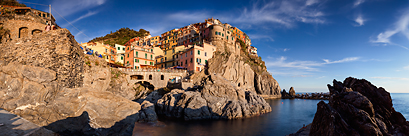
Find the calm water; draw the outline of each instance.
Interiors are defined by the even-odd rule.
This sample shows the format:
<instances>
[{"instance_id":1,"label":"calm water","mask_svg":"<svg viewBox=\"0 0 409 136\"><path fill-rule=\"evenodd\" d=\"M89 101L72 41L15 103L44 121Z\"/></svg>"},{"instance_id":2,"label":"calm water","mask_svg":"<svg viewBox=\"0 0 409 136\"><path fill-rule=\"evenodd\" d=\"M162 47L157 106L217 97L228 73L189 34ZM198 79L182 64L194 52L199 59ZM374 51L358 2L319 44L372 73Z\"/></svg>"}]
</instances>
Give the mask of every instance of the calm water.
<instances>
[{"instance_id":1,"label":"calm water","mask_svg":"<svg viewBox=\"0 0 409 136\"><path fill-rule=\"evenodd\" d=\"M234 120L218 120L196 121L179 121L161 120L157 127L152 127L152 124L137 124L135 129L140 128L136 130L141 135L165 135L169 136L190 135L279 135L277 136L286 135L298 131L304 124L306 125L312 122L316 111L316 104L321 100L283 99L276 100L266 100L271 106L273 110L272 112L262 115L250 118ZM403 114L407 119L409 116L409 94L392 94L393 101L395 109Z\"/></svg>"}]
</instances>

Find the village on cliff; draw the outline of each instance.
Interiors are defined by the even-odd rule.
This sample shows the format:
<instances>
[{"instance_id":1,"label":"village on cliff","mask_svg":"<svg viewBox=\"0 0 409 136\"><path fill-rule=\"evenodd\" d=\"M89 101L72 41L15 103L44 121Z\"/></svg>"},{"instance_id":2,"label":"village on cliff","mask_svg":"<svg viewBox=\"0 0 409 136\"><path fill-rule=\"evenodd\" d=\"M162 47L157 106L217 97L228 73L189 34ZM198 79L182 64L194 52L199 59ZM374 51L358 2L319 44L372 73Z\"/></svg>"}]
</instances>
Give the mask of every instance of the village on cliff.
<instances>
[{"instance_id":1,"label":"village on cliff","mask_svg":"<svg viewBox=\"0 0 409 136\"><path fill-rule=\"evenodd\" d=\"M257 54L257 48L252 46L249 36L239 29L212 17L202 22L192 24L165 32L159 36L151 36L149 32L126 41L123 45L96 40L79 44L68 30L58 26L52 14L20 5L13 6L0 5L0 96L0 115L0 135L134 135L142 132L135 129L137 123L157 123L160 116L169 118L187 120L236 119L258 116L274 110L265 99L287 98L316 99L329 99L328 104L322 101L318 105L313 122L292 135L409 135L409 123L400 112L395 111L390 94L384 88L375 86L365 79L347 78L342 82L334 80L332 85L327 85L330 93L296 94L292 86L288 92L281 89L278 83L267 70L265 63ZM12 125L17 121L21 125Z\"/></svg>"}]
</instances>

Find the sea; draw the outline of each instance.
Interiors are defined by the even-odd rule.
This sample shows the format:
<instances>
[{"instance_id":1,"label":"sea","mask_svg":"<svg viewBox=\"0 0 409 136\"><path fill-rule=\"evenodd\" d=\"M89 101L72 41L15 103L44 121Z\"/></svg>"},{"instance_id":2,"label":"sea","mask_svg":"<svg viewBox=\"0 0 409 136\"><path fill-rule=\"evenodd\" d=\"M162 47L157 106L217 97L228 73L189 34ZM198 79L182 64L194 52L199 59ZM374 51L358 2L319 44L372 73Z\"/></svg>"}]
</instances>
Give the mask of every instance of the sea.
<instances>
[{"instance_id":1,"label":"sea","mask_svg":"<svg viewBox=\"0 0 409 136\"><path fill-rule=\"evenodd\" d=\"M265 100L272 106L272 112L265 114L249 118L232 120L212 120L190 121L186 121L163 119L159 119L159 123L151 124L136 124L135 126L134 135L152 135L175 136L185 135L190 136L206 135L213 136L236 136L247 135L245 136L261 135L282 136L294 133L304 126L312 123L316 111L317 105L321 100L295 99L274 99L272 100ZM402 113L408 121L409 117L409 93L393 93L391 94L393 105L395 110ZM328 103L328 100L322 100L327 103Z\"/></svg>"}]
</instances>

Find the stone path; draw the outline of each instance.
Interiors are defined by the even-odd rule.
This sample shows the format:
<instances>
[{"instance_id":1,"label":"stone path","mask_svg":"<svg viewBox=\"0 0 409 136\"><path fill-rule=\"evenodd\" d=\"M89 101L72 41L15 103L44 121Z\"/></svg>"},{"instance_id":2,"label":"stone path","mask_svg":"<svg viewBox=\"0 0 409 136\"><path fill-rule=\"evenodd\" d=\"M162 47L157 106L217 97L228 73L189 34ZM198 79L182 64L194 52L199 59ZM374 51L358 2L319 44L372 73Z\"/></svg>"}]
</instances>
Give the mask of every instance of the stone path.
<instances>
[{"instance_id":1,"label":"stone path","mask_svg":"<svg viewBox=\"0 0 409 136\"><path fill-rule=\"evenodd\" d=\"M0 136L54 136L58 135L51 131L39 126L20 117L5 110L0 108Z\"/></svg>"}]
</instances>

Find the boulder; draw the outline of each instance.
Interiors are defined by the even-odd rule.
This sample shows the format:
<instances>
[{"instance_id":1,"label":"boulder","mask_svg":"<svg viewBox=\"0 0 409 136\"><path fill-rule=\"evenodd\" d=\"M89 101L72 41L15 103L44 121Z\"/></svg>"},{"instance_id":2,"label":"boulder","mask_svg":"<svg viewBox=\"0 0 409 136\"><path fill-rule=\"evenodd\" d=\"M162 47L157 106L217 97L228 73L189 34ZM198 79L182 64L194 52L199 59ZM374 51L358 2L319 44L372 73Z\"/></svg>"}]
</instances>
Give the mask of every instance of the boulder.
<instances>
[{"instance_id":1,"label":"boulder","mask_svg":"<svg viewBox=\"0 0 409 136\"><path fill-rule=\"evenodd\" d=\"M295 91L293 87L290 87L289 94L290 96L295 97L296 93L295 95Z\"/></svg>"},{"instance_id":2,"label":"boulder","mask_svg":"<svg viewBox=\"0 0 409 136\"><path fill-rule=\"evenodd\" d=\"M187 91L176 89L165 95L157 101L157 110L159 115L163 115L168 117L181 118L185 120L212 119L232 119L248 117L265 113L270 112L271 108L262 97L258 96L254 91L245 91L221 76L217 75L209 75L204 79L202 84L203 88L199 90Z\"/></svg>"},{"instance_id":3,"label":"boulder","mask_svg":"<svg viewBox=\"0 0 409 136\"><path fill-rule=\"evenodd\" d=\"M311 126L310 135L409 135L409 124L401 113L395 111L393 107L391 96L384 88L380 87L379 88L373 85L368 81L364 79L358 79L350 77L341 82L334 80L332 86L328 85L331 96L328 104L322 102L318 103L317 110L313 122Z\"/></svg>"}]
</instances>

